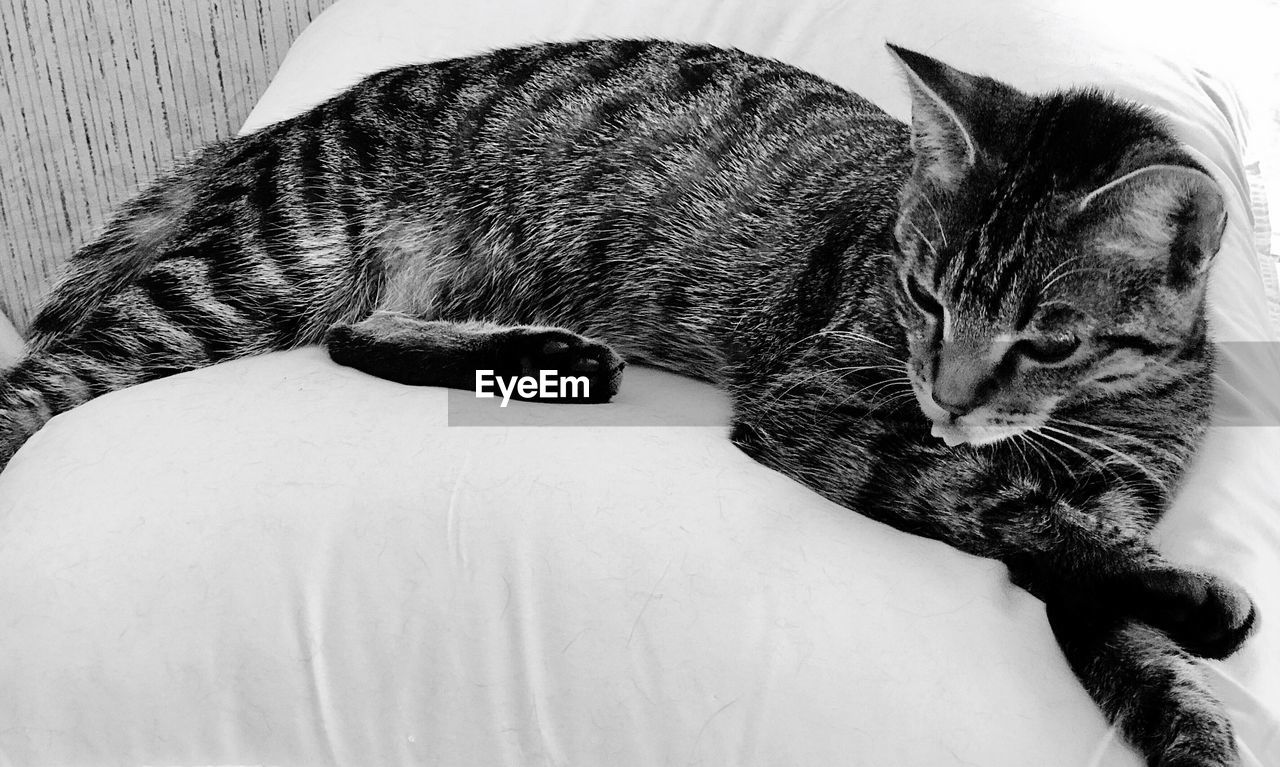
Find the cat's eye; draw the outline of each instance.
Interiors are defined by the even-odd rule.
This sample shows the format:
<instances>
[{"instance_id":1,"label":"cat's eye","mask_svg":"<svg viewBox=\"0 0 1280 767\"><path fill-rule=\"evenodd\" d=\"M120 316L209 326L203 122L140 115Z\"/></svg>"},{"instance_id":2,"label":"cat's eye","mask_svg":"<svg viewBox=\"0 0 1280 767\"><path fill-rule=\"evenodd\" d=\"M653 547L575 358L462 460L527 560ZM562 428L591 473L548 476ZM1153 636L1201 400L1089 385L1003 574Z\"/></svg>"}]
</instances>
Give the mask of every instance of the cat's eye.
<instances>
[{"instance_id":1,"label":"cat's eye","mask_svg":"<svg viewBox=\"0 0 1280 767\"><path fill-rule=\"evenodd\" d=\"M1168 344L1163 344L1138 335L1124 334L1099 335L1096 342L1108 352L1125 351L1131 351L1147 355L1161 355L1169 352L1172 347Z\"/></svg>"},{"instance_id":2,"label":"cat's eye","mask_svg":"<svg viewBox=\"0 0 1280 767\"><path fill-rule=\"evenodd\" d=\"M907 295L922 311L932 316L936 319L941 317L943 308L936 298L921 286L913 275L907 275L905 282L905 287Z\"/></svg>"},{"instance_id":3,"label":"cat's eye","mask_svg":"<svg viewBox=\"0 0 1280 767\"><path fill-rule=\"evenodd\" d=\"M1058 364L1065 361L1074 355L1081 345L1081 340L1077 335L1048 337L1037 339L1026 339L1018 342L1014 347L1016 351L1028 359L1039 364L1046 365Z\"/></svg>"}]
</instances>

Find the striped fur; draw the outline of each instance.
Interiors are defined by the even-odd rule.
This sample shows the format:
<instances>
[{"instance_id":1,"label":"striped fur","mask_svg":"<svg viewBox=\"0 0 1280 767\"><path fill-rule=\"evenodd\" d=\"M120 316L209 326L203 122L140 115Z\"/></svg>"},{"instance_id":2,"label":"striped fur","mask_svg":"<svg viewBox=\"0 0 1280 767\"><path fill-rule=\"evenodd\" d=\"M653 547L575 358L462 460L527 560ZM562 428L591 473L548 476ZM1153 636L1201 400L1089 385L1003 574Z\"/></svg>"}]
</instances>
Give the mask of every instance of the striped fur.
<instances>
[{"instance_id":1,"label":"striped fur","mask_svg":"<svg viewBox=\"0 0 1280 767\"><path fill-rule=\"evenodd\" d=\"M1211 403L1212 351L1205 332L1204 277L1224 225L1221 195L1210 178L1149 113L1091 91L1032 96L896 47L913 91L913 125L903 125L852 93L781 63L708 46L616 40L537 46L383 72L295 119L205 149L129 204L98 239L83 248L35 321L29 356L5 374L0 390L0 465L51 416L113 389L233 358L329 340L335 359L405 382L455 384L478 356L588 348L610 375L621 371L619 357L694 375L725 387L735 402L734 440L749 454L861 513L1008 564L1014 580L1047 602L1054 631L1086 688L1152 764L1225 765L1235 760L1230 725L1189 657L1225 657L1245 639L1257 618L1249 598L1231 582L1167 564L1147 540L1202 435Z\"/></svg>"}]
</instances>

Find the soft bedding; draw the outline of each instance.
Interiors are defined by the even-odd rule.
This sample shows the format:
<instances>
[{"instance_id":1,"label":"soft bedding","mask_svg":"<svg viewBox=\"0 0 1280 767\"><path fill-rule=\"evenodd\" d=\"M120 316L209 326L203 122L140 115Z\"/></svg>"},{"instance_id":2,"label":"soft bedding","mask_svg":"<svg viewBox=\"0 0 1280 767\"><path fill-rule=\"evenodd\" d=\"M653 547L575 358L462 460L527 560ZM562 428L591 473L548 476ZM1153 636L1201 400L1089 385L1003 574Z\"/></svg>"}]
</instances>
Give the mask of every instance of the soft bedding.
<instances>
[{"instance_id":1,"label":"soft bedding","mask_svg":"<svg viewBox=\"0 0 1280 767\"><path fill-rule=\"evenodd\" d=\"M1007 582L1004 567L868 521L751 462L727 442L728 402L710 387L649 369L629 369L620 398L606 406L509 405L434 389L400 387L332 364L317 348L220 365L109 395L55 419L19 452L0 481L0 764L879 765L1138 765L1137 757L1115 737L1071 674L1052 639L1041 604ZM639 35L709 40L792 61L860 92L905 118L906 92L881 44L887 38L1030 89L1094 82L1162 109L1227 190L1230 222L1213 274L1214 325L1228 358L1219 403L1233 425L1214 428L1178 503L1159 532L1170 558L1225 572L1249 588L1263 613L1262 630L1231 660L1204 664L1233 716L1247 765L1280 765L1280 502L1272 468L1280 452L1272 264L1257 253L1239 141L1245 110L1228 81L1101 17L1101 6L1051 2L674 2L414 2L341 0L300 38L245 130L288 116L380 67L534 40Z\"/></svg>"}]
</instances>

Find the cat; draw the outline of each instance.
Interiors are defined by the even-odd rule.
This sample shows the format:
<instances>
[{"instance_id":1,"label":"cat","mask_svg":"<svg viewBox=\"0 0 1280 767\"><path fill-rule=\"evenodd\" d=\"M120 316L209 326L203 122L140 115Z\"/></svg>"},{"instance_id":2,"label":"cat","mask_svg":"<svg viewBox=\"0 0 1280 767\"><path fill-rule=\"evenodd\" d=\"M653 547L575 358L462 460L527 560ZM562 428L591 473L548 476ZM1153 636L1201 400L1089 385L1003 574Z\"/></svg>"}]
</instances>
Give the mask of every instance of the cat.
<instances>
[{"instance_id":1,"label":"cat","mask_svg":"<svg viewBox=\"0 0 1280 767\"><path fill-rule=\"evenodd\" d=\"M381 72L302 115L201 150L127 204L100 236L80 249L32 325L29 354L0 383L0 467L50 416L120 387L243 356L323 342L334 361L401 383L469 388L481 367L505 376L555 370L587 376L596 403L617 393L626 362L654 365L713 382L730 393L734 407L731 437L747 454L857 512L1007 565L1013 581L1044 601L1053 633L1084 687L1150 765L1229 765L1238 760L1231 724L1192 659L1234 653L1258 622L1251 598L1228 579L1172 565L1148 541L1204 431L1212 404L1213 349L1206 328L1206 274L1225 227L1225 202L1214 180L1152 112L1089 88L1034 95L893 45L913 101L907 125L857 95L784 63L712 46L648 40L601 40L537 45Z\"/></svg>"}]
</instances>

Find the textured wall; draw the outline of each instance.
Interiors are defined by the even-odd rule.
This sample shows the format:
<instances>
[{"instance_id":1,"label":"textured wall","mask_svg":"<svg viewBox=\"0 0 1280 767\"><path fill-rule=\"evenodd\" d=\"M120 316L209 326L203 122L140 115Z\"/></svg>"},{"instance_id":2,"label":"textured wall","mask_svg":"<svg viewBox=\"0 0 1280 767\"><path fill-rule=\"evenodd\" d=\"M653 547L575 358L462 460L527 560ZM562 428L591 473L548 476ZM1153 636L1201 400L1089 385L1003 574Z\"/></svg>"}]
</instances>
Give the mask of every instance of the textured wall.
<instances>
[{"instance_id":1,"label":"textured wall","mask_svg":"<svg viewBox=\"0 0 1280 767\"><path fill-rule=\"evenodd\" d=\"M232 135L269 81L292 40L331 0L113 0L103 3L74 0L0 0L0 227L0 308L22 331L62 262L104 222L108 212L175 158L208 141Z\"/></svg>"}]
</instances>

